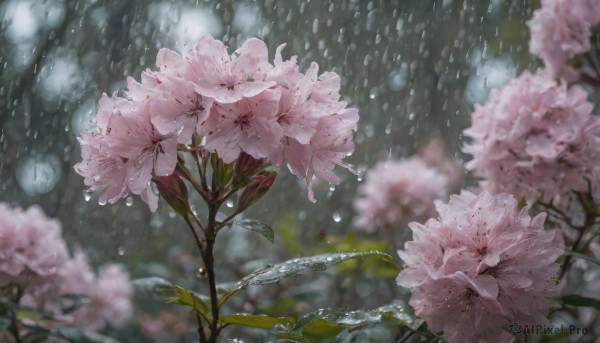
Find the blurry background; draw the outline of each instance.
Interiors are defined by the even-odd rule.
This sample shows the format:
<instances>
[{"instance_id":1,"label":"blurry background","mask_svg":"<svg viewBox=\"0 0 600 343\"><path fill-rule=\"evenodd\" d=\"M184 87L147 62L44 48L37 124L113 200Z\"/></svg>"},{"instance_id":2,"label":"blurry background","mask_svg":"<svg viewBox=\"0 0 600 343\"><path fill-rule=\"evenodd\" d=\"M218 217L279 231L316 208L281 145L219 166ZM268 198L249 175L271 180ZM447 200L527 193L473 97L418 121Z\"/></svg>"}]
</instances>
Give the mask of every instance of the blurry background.
<instances>
[{"instance_id":1,"label":"blurry background","mask_svg":"<svg viewBox=\"0 0 600 343\"><path fill-rule=\"evenodd\" d=\"M333 70L342 76L342 97L352 106L360 109L359 131L355 134L356 152L346 160L359 170L358 177L344 170L337 171L343 181L338 187L316 183L316 205L307 201L305 185L283 169L271 192L246 214L273 226L277 238L273 246L257 235L234 228L219 238L219 282L234 281L264 264L322 252L377 248L395 254L384 233L369 237L354 230L352 200L366 170L380 160L410 156L432 141L441 142L449 158L461 160L462 130L468 125L473 105L485 101L491 89L503 85L521 70L538 66L527 50L529 33L526 22L540 2L489 0L336 0L251 1L69 0L4 0L0 8L0 200L24 208L37 203L48 215L59 219L71 248L82 246L96 265L111 261L125 264L134 278L157 275L193 288L198 285L196 253L183 223L163 202L153 215L139 198L131 197L113 206L99 206L96 194L84 193L83 178L73 172L73 165L82 159L76 137L91 124L102 92L123 91L127 75L138 79L142 69L153 68L157 51L163 46L184 53L204 34L211 34L229 44L231 52L248 37L258 37L266 41L272 55L277 45L287 43L283 57L296 55L303 70L314 60L322 71ZM396 270L365 271L365 266L350 263L332 272L296 278L277 286L251 289L237 296L231 311L267 312L281 315L300 314L326 306L370 308L403 299L403 291L393 282ZM186 328L187 315L160 300L148 301L141 294L138 309L151 317L178 324L178 332L159 341L194 335L193 324ZM253 337L253 330L228 331L226 337ZM137 337L139 329L132 328L120 337Z\"/></svg>"}]
</instances>

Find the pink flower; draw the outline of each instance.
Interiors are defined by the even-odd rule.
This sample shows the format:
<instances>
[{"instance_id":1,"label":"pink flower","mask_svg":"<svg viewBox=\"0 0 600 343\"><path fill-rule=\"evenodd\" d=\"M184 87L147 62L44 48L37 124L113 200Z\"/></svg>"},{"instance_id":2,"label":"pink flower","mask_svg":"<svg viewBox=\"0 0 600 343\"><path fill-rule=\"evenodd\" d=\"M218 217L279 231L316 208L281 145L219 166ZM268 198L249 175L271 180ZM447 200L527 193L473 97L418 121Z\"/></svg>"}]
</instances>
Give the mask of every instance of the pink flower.
<instances>
[{"instance_id":1,"label":"pink flower","mask_svg":"<svg viewBox=\"0 0 600 343\"><path fill-rule=\"evenodd\" d=\"M242 150L256 159L267 157L279 147L283 134L276 118L281 91L277 89L264 92L254 97L242 100L233 104L218 104L214 106L213 112L203 128L207 131L206 142L206 149L217 152L224 162L229 163L235 160Z\"/></svg>"},{"instance_id":2,"label":"pink flower","mask_svg":"<svg viewBox=\"0 0 600 343\"><path fill-rule=\"evenodd\" d=\"M277 121L282 129L285 136L292 138L303 144L308 144L315 132L319 117L330 113L322 113L318 107L314 100L308 100L312 94L313 88L317 81L318 65L314 62L305 74L307 75L299 74L295 82L291 81L288 88L283 86L277 117Z\"/></svg>"},{"instance_id":3,"label":"pink flower","mask_svg":"<svg viewBox=\"0 0 600 343\"><path fill-rule=\"evenodd\" d=\"M227 51L227 47L221 42L208 35L200 39L193 50L187 55L190 64L189 72L183 77L197 84L197 91L204 96L212 98L221 103L232 103L240 100L244 97L251 98L271 87L275 86L275 82L262 80L261 78L271 66L268 62L268 49L263 41L253 38L248 40L230 56Z\"/></svg>"},{"instance_id":4,"label":"pink flower","mask_svg":"<svg viewBox=\"0 0 600 343\"><path fill-rule=\"evenodd\" d=\"M356 130L358 118L358 111L352 107L333 114L320 118L316 128L316 131L309 144L303 144L292 138L286 138L285 143L285 158L292 173L301 179L305 179L308 187L308 196L310 201L315 201L312 189L312 178L315 176L323 180L333 184L337 184L341 181L332 171L337 164L353 172L355 171L347 164L341 160L354 150L354 144L352 140L353 131Z\"/></svg>"},{"instance_id":5,"label":"pink flower","mask_svg":"<svg viewBox=\"0 0 600 343\"><path fill-rule=\"evenodd\" d=\"M111 144L113 151L126 160L125 164L127 184L132 193L141 195L144 200L149 204L151 210L156 211L158 197L151 191L150 182L153 176L166 176L171 174L175 169L177 161L177 135L173 133L165 135L161 134L152 123L148 111L147 104L142 104L136 114L130 116L118 115L111 118L110 132L106 135Z\"/></svg>"},{"instance_id":6,"label":"pink flower","mask_svg":"<svg viewBox=\"0 0 600 343\"><path fill-rule=\"evenodd\" d=\"M124 197L130 192L127 186L126 170L125 166L127 159L120 156L109 146L106 136L96 135L86 132L79 139L81 147L83 161L76 164L74 168L76 172L85 178L84 181L85 185L90 187L88 191L106 190L99 200L102 204L108 201L111 204Z\"/></svg>"},{"instance_id":7,"label":"pink flower","mask_svg":"<svg viewBox=\"0 0 600 343\"><path fill-rule=\"evenodd\" d=\"M144 72L142 76L142 83L137 83L133 78L128 78L128 97L137 102L148 102L147 108L150 114L151 122L159 133L164 135L177 134L179 143L187 144L190 140L193 133L197 132L208 116L214 100L203 96L196 92L194 83L177 77L171 77L156 73Z\"/></svg>"},{"instance_id":8,"label":"pink flower","mask_svg":"<svg viewBox=\"0 0 600 343\"><path fill-rule=\"evenodd\" d=\"M439 199L445 196L446 178L434 169L428 167L418 156L413 158L400 161L389 161L379 162L374 168L367 172L365 183L360 186L358 191L359 197L354 201L354 206L358 214L355 225L368 232L375 232L378 228L396 226L400 229L412 221L423 221L435 215L434 200Z\"/></svg>"},{"instance_id":9,"label":"pink flower","mask_svg":"<svg viewBox=\"0 0 600 343\"><path fill-rule=\"evenodd\" d=\"M412 289L413 293L410 302L417 315L427 321L429 328L435 331L443 331L445 338L452 342L477 342L484 339L492 341L503 334L503 326L511 321L522 323L543 323L549 307L547 298L558 294L555 279L560 269L555 260L563 254L564 248L561 237L557 230L544 230L545 212L531 219L527 214L528 208L519 209L517 200L509 194L499 194L494 196L484 192L477 196L467 191L458 196L452 196L448 204L436 202L439 218L429 220L424 224L410 223L414 235L413 240L405 243L405 250L397 251L406 265L396 280L399 285Z\"/></svg>"},{"instance_id":10,"label":"pink flower","mask_svg":"<svg viewBox=\"0 0 600 343\"><path fill-rule=\"evenodd\" d=\"M61 235L61 227L60 223L47 217L39 207L33 206L24 211L20 208L11 209L6 203L0 203L0 287L8 285L19 286L29 293L40 294L44 292L58 280L60 270L68 258L67 249Z\"/></svg>"},{"instance_id":11,"label":"pink flower","mask_svg":"<svg viewBox=\"0 0 600 343\"><path fill-rule=\"evenodd\" d=\"M472 116L472 126L465 131L465 135L472 138L472 143L465 145L464 151L473 155L473 159L466 164L466 168L472 171L474 175L483 179L482 187L494 193L507 192L519 198L526 197L530 202L539 199L545 202L553 201L557 205L567 202L570 191L587 191L587 183L585 178L594 178L596 165L600 152L600 121L591 115L592 104L587 101L587 93L579 86L567 87L566 83L558 83L541 71L533 75L527 72L498 91L482 106L477 106Z\"/></svg>"},{"instance_id":12,"label":"pink flower","mask_svg":"<svg viewBox=\"0 0 600 343\"><path fill-rule=\"evenodd\" d=\"M540 56L554 76L560 77L567 61L571 54L582 54L590 50L590 42L591 28L600 23L600 7L597 0L542 0L542 7L535 11L529 24L531 31L530 51L534 54Z\"/></svg>"}]
</instances>

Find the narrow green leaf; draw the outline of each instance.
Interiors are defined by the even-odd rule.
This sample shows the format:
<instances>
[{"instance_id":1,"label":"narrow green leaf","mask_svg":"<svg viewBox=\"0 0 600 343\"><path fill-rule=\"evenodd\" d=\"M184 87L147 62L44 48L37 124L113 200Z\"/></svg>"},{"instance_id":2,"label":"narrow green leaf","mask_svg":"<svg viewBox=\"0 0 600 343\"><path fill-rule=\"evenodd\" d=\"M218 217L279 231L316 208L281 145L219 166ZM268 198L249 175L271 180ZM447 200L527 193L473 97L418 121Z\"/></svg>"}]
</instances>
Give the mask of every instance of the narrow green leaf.
<instances>
[{"instance_id":1,"label":"narrow green leaf","mask_svg":"<svg viewBox=\"0 0 600 343\"><path fill-rule=\"evenodd\" d=\"M574 295L568 295L561 297L561 299L564 304L579 307L592 307L598 310L600 310L600 300L592 298L585 297L572 294Z\"/></svg>"},{"instance_id":2,"label":"narrow green leaf","mask_svg":"<svg viewBox=\"0 0 600 343\"><path fill-rule=\"evenodd\" d=\"M84 343L93 342L87 338L82 331L76 328L70 327L59 327L57 330L57 334L61 337L66 339L70 342L77 343Z\"/></svg>"},{"instance_id":3,"label":"narrow green leaf","mask_svg":"<svg viewBox=\"0 0 600 343\"><path fill-rule=\"evenodd\" d=\"M88 295L82 294L65 294L61 296L61 310L62 314L68 314L76 310L89 302L90 298Z\"/></svg>"},{"instance_id":4,"label":"narrow green leaf","mask_svg":"<svg viewBox=\"0 0 600 343\"><path fill-rule=\"evenodd\" d=\"M271 227L265 224L255 220L251 220L235 221L234 223L245 229L257 232L261 234L265 238L272 243L274 243L274 233Z\"/></svg>"},{"instance_id":5,"label":"narrow green leaf","mask_svg":"<svg viewBox=\"0 0 600 343\"><path fill-rule=\"evenodd\" d=\"M413 315L409 314L404 305L392 303L391 304L383 306L371 311L381 314L385 318L393 321L414 331L418 329L423 323L423 320Z\"/></svg>"},{"instance_id":6,"label":"narrow green leaf","mask_svg":"<svg viewBox=\"0 0 600 343\"><path fill-rule=\"evenodd\" d=\"M367 252L335 253L329 254L325 254L308 257L292 259L275 265L268 265L248 275L238 282L237 286L226 293L223 296L219 301L219 305L224 304L229 298L247 285L263 285L275 283L283 279L303 274L314 271L322 271L341 262L352 259L370 257L377 257L391 263L392 259L390 255L377 251L371 251Z\"/></svg>"},{"instance_id":7,"label":"narrow green leaf","mask_svg":"<svg viewBox=\"0 0 600 343\"><path fill-rule=\"evenodd\" d=\"M320 342L326 339L332 338L344 330L350 327L350 325L340 324L322 319L317 319L307 324L302 330L302 335L312 341Z\"/></svg>"},{"instance_id":8,"label":"narrow green leaf","mask_svg":"<svg viewBox=\"0 0 600 343\"><path fill-rule=\"evenodd\" d=\"M523 196L519 201L518 206L519 209L522 209L526 207L527 205L527 201L526 197Z\"/></svg>"},{"instance_id":9,"label":"narrow green leaf","mask_svg":"<svg viewBox=\"0 0 600 343\"><path fill-rule=\"evenodd\" d=\"M182 287L176 285L174 288L179 294L179 297L175 297L167 298L168 302L180 305L189 306L193 308L200 313L205 316L208 312L208 308L205 302L201 298L201 296L191 291L187 290Z\"/></svg>"},{"instance_id":10,"label":"narrow green leaf","mask_svg":"<svg viewBox=\"0 0 600 343\"><path fill-rule=\"evenodd\" d=\"M598 266L600 266L600 260L591 256L586 255L578 252L572 251L570 251L565 254L578 258L583 259L592 263Z\"/></svg>"},{"instance_id":11,"label":"narrow green leaf","mask_svg":"<svg viewBox=\"0 0 600 343\"><path fill-rule=\"evenodd\" d=\"M159 277L148 277L137 279L132 281L132 283L136 289L152 293L153 294L164 297L165 296L174 296L174 285L169 281Z\"/></svg>"},{"instance_id":12,"label":"narrow green leaf","mask_svg":"<svg viewBox=\"0 0 600 343\"><path fill-rule=\"evenodd\" d=\"M243 326L267 329L273 328L274 326L281 325L289 328L293 326L295 322L292 317L273 317L266 315L237 314L236 314L231 315L220 318L220 322L223 324L235 324Z\"/></svg>"},{"instance_id":13,"label":"narrow green leaf","mask_svg":"<svg viewBox=\"0 0 600 343\"><path fill-rule=\"evenodd\" d=\"M394 303L372 310L352 310L337 308L327 308L318 310L310 313L299 319L293 329L288 331L278 333L278 334L290 336L293 341L295 337L302 337L311 342L320 342L336 336L345 330L349 332L356 331L368 326L391 320L415 332L423 323L423 321L407 313L403 305L398 303ZM421 334L430 337L434 337L434 335L423 331Z\"/></svg>"},{"instance_id":14,"label":"narrow green leaf","mask_svg":"<svg viewBox=\"0 0 600 343\"><path fill-rule=\"evenodd\" d=\"M274 265L269 268L265 268L257 271L247 276L239 282L240 284L247 285L261 285L275 283L283 279L303 274L314 271L323 271L330 267L347 260L372 256L381 258L387 261L391 261L392 257L384 253L377 251L363 252L341 253L325 254L308 257L292 259L279 264Z\"/></svg>"}]
</instances>

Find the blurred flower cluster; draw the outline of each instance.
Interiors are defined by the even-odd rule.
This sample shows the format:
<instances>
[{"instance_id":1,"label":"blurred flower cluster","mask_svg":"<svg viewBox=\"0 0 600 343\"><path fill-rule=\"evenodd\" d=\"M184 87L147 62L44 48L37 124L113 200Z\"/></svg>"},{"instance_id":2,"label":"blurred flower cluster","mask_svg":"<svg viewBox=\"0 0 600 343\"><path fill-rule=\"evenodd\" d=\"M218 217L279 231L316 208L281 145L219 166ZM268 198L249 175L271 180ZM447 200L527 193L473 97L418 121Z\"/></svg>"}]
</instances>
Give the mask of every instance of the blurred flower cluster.
<instances>
[{"instance_id":1,"label":"blurred flower cluster","mask_svg":"<svg viewBox=\"0 0 600 343\"><path fill-rule=\"evenodd\" d=\"M131 299L133 291L128 274L117 265L111 264L103 266L98 275L93 271L84 253L78 249L72 258L62 237L60 223L47 217L39 207L33 206L26 210L11 208L5 203L0 203L0 287L2 299L0 306L0 317L10 318L11 333L18 342L25 337L33 339L43 332L46 337L61 337L60 331L66 328L75 328L92 337L103 331L107 325L120 328L127 322L132 313ZM31 315L41 311L45 316Z\"/></svg>"}]
</instances>

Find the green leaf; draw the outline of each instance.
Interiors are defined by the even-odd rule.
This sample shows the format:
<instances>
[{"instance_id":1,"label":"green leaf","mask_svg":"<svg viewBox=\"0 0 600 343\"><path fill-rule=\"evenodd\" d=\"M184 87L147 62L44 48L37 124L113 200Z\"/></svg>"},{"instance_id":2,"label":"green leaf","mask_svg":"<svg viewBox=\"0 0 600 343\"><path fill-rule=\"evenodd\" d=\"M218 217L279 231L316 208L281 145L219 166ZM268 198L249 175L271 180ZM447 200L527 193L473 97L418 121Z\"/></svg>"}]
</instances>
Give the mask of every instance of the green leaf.
<instances>
[{"instance_id":1,"label":"green leaf","mask_svg":"<svg viewBox=\"0 0 600 343\"><path fill-rule=\"evenodd\" d=\"M305 326L302 331L303 336L309 339L309 341L320 341L331 338L335 336L350 326L345 324L340 324L322 319L316 319Z\"/></svg>"},{"instance_id":2,"label":"green leaf","mask_svg":"<svg viewBox=\"0 0 600 343\"><path fill-rule=\"evenodd\" d=\"M400 304L396 304L392 303L392 304L382 306L372 311L374 311L381 314L383 318L390 320L413 331L417 331L424 323L425 321L413 315L410 315L404 306ZM433 337L433 334L425 333L420 333L425 336L429 336Z\"/></svg>"},{"instance_id":3,"label":"green leaf","mask_svg":"<svg viewBox=\"0 0 600 343\"><path fill-rule=\"evenodd\" d=\"M368 252L333 253L293 259L274 265L268 265L248 275L238 282L237 286L225 294L219 301L219 306L227 301L227 299L247 285L263 285L275 283L284 279L314 271L322 271L341 262L352 259L368 257L377 257L391 263L392 259L390 255L377 251L370 251Z\"/></svg>"},{"instance_id":4,"label":"green leaf","mask_svg":"<svg viewBox=\"0 0 600 343\"><path fill-rule=\"evenodd\" d=\"M578 258L586 260L598 266L600 266L600 260L597 259L591 256L586 255L578 252L572 251L570 251L565 254Z\"/></svg>"},{"instance_id":5,"label":"green leaf","mask_svg":"<svg viewBox=\"0 0 600 343\"><path fill-rule=\"evenodd\" d=\"M353 310L334 308L327 308L312 312L299 319L292 330L277 333L277 337L289 336L291 340L302 341L295 338L303 337L310 342L320 342L331 338L339 334L344 331L350 332L362 329L367 326L377 324L389 320L415 331L423 324L422 320L408 314L403 305L399 304L390 304L371 310ZM434 335L426 332L421 332L424 336L434 337Z\"/></svg>"},{"instance_id":6,"label":"green leaf","mask_svg":"<svg viewBox=\"0 0 600 343\"><path fill-rule=\"evenodd\" d=\"M236 221L234 223L245 229L257 232L261 234L265 238L272 243L274 243L274 233L271 227L265 224L258 221L249 219L250 220Z\"/></svg>"},{"instance_id":7,"label":"green leaf","mask_svg":"<svg viewBox=\"0 0 600 343\"><path fill-rule=\"evenodd\" d=\"M260 328L265 329L269 329L275 326L280 325L291 328L295 322L292 317L273 317L266 315L235 314L220 318L220 322L224 324L235 324L250 327Z\"/></svg>"},{"instance_id":8,"label":"green leaf","mask_svg":"<svg viewBox=\"0 0 600 343\"><path fill-rule=\"evenodd\" d=\"M61 310L62 314L68 314L76 310L90 301L90 296L83 294L65 294L61 296Z\"/></svg>"},{"instance_id":9,"label":"green leaf","mask_svg":"<svg viewBox=\"0 0 600 343\"><path fill-rule=\"evenodd\" d=\"M592 307L598 310L600 310L600 300L592 298L585 297L572 294L574 295L568 295L561 297L561 299L564 304L579 307Z\"/></svg>"},{"instance_id":10,"label":"green leaf","mask_svg":"<svg viewBox=\"0 0 600 343\"><path fill-rule=\"evenodd\" d=\"M168 302L176 304L185 306L189 306L193 308L201 314L205 316L208 312L208 308L205 302L201 298L201 296L191 291L187 290L182 287L175 285L174 288L179 294L179 297L173 297L167 298Z\"/></svg>"},{"instance_id":11,"label":"green leaf","mask_svg":"<svg viewBox=\"0 0 600 343\"><path fill-rule=\"evenodd\" d=\"M137 279L132 281L132 283L136 289L148 292L162 297L167 296L174 296L174 285L169 281L159 277L148 277Z\"/></svg>"},{"instance_id":12,"label":"green leaf","mask_svg":"<svg viewBox=\"0 0 600 343\"><path fill-rule=\"evenodd\" d=\"M70 327L59 327L57 330L57 334L61 337L66 339L70 342L77 343L86 343L91 342L83 333L82 331L76 328Z\"/></svg>"},{"instance_id":13,"label":"green leaf","mask_svg":"<svg viewBox=\"0 0 600 343\"><path fill-rule=\"evenodd\" d=\"M526 207L527 205L527 201L526 197L523 196L519 201L518 206L519 209L522 209Z\"/></svg>"},{"instance_id":14,"label":"green leaf","mask_svg":"<svg viewBox=\"0 0 600 343\"><path fill-rule=\"evenodd\" d=\"M341 253L325 254L308 257L292 259L279 264L274 265L270 267L261 269L247 276L239 282L243 285L261 285L275 283L283 279L303 274L314 271L323 271L330 267L347 260L372 256L378 257L390 262L392 261L392 257L384 253L377 251L363 252Z\"/></svg>"}]
</instances>

